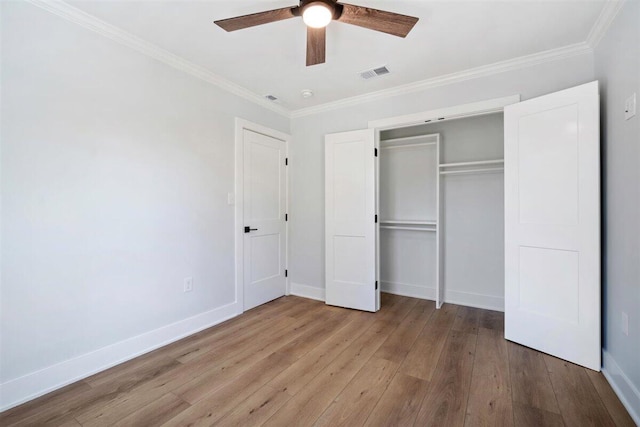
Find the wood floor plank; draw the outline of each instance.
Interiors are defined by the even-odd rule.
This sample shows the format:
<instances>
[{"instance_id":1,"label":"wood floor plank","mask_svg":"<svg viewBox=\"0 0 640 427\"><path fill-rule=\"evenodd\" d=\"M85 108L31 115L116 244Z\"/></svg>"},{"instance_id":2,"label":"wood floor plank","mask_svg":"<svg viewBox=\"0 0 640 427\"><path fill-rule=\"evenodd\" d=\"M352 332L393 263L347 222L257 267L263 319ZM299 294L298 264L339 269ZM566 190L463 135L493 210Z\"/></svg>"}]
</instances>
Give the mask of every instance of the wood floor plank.
<instances>
[{"instance_id":1,"label":"wood floor plank","mask_svg":"<svg viewBox=\"0 0 640 427\"><path fill-rule=\"evenodd\" d=\"M106 392L110 392L115 391L122 392L133 389L137 386L174 369L180 366L180 362L174 359L166 357L155 357L144 362L132 364L112 373L112 375L98 378L93 380L90 384L93 388L98 388Z\"/></svg>"},{"instance_id":2,"label":"wood floor plank","mask_svg":"<svg viewBox=\"0 0 640 427\"><path fill-rule=\"evenodd\" d=\"M503 312L488 310L481 310L479 318L479 327L485 329L492 331L501 336L503 335L504 327L504 314Z\"/></svg>"},{"instance_id":3,"label":"wood floor plank","mask_svg":"<svg viewBox=\"0 0 640 427\"><path fill-rule=\"evenodd\" d=\"M168 390L155 389L148 393L140 393L138 390L120 394L116 394L112 397L101 402L85 405L75 412L75 418L85 427L98 427L108 425L112 425L144 407L152 403L163 396L168 394Z\"/></svg>"},{"instance_id":4,"label":"wood floor plank","mask_svg":"<svg viewBox=\"0 0 640 427\"><path fill-rule=\"evenodd\" d=\"M408 427L413 426L422 402L428 390L429 382L424 380L397 372L387 389L378 402L368 418L365 425L368 427L386 427L390 426L403 427Z\"/></svg>"},{"instance_id":5,"label":"wood floor plank","mask_svg":"<svg viewBox=\"0 0 640 427\"><path fill-rule=\"evenodd\" d=\"M317 322L316 326L303 335L285 345L278 350L279 353L284 354L294 359L298 359L306 354L316 347L330 336L343 325L356 317L357 312L345 311L343 310L332 314L325 322Z\"/></svg>"},{"instance_id":6,"label":"wood floor plank","mask_svg":"<svg viewBox=\"0 0 640 427\"><path fill-rule=\"evenodd\" d=\"M452 329L457 331L466 333L475 334L478 332L480 314L482 310L477 308L460 306L457 311L455 320L452 326Z\"/></svg>"},{"instance_id":7,"label":"wood floor plank","mask_svg":"<svg viewBox=\"0 0 640 427\"><path fill-rule=\"evenodd\" d=\"M220 342L213 348L205 352L202 352L195 357L187 359L181 357L177 360L187 365L203 365L205 368L216 362L221 362L227 358L254 347L275 336L279 336L283 330L288 330L302 323L301 321L287 316L282 316L269 323L257 328L252 332L241 334L231 339Z\"/></svg>"},{"instance_id":8,"label":"wood floor plank","mask_svg":"<svg viewBox=\"0 0 640 427\"><path fill-rule=\"evenodd\" d=\"M328 338L273 379L269 384L273 388L284 391L292 395L296 394L324 369L331 362L350 345L364 333L370 325L373 316L368 313L358 312L356 317Z\"/></svg>"},{"instance_id":9,"label":"wood floor plank","mask_svg":"<svg viewBox=\"0 0 640 427\"><path fill-rule=\"evenodd\" d=\"M204 352L199 348L205 346L210 342L218 342L233 337L262 323L270 321L278 317L286 316L285 311L295 306L294 300L289 299L293 297L284 297L275 300L267 304L262 305L248 311L244 315L233 318L222 323L170 344L164 347L162 351L166 356L176 358L185 357L193 352L197 353Z\"/></svg>"},{"instance_id":10,"label":"wood floor plank","mask_svg":"<svg viewBox=\"0 0 640 427\"><path fill-rule=\"evenodd\" d=\"M298 307L292 307L284 306L283 312L279 315L274 315L267 317L260 316L255 324L251 323L242 325L235 331L231 330L229 335L222 334L202 343L195 348L191 348L184 354L175 356L182 363L187 363L193 360L197 360L202 357L210 357L219 358L214 354L227 353L236 350L229 350L233 346L242 348L248 342L253 342L257 337L261 337L265 332L278 328L278 324L283 318L298 319L301 314L299 311L303 307L305 315L315 312L320 312L321 306L314 304L305 303ZM327 316L331 313L322 313L322 316ZM295 316L288 315L293 313Z\"/></svg>"},{"instance_id":11,"label":"wood floor plank","mask_svg":"<svg viewBox=\"0 0 640 427\"><path fill-rule=\"evenodd\" d=\"M109 383L115 383L121 378L140 374L140 372L148 369L155 370L155 366L174 363L175 359L167 356L162 352L154 351L135 358L93 375L83 381L94 387Z\"/></svg>"},{"instance_id":12,"label":"wood floor plank","mask_svg":"<svg viewBox=\"0 0 640 427\"><path fill-rule=\"evenodd\" d=\"M374 355L361 369L353 379L336 398L322 415L315 425L320 426L360 426L364 425L371 412L388 386L396 372L399 364L385 359L378 358Z\"/></svg>"},{"instance_id":13,"label":"wood floor plank","mask_svg":"<svg viewBox=\"0 0 640 427\"><path fill-rule=\"evenodd\" d=\"M140 427L154 427L159 425L189 407L189 404L173 394L168 394L141 408L113 425L117 427L133 426Z\"/></svg>"},{"instance_id":14,"label":"wood floor plank","mask_svg":"<svg viewBox=\"0 0 640 427\"><path fill-rule=\"evenodd\" d=\"M407 309L394 310L386 317L376 321L319 374L305 387L296 394L266 422L264 426L281 426L285 425L312 426L336 397L395 329L408 313L415 303Z\"/></svg>"},{"instance_id":15,"label":"wood floor plank","mask_svg":"<svg viewBox=\"0 0 640 427\"><path fill-rule=\"evenodd\" d=\"M117 390L104 390L100 387L90 388L80 393L75 393L66 395L64 400L52 407L47 408L43 408L30 417L11 425L20 426L25 425L29 426L40 425L55 426L60 425L74 418L79 421L78 417L85 408L101 408L106 405L113 399L122 393ZM146 401L141 404L136 404L134 410L150 402Z\"/></svg>"},{"instance_id":16,"label":"wood floor plank","mask_svg":"<svg viewBox=\"0 0 640 427\"><path fill-rule=\"evenodd\" d=\"M434 327L429 322L423 329L405 358L400 368L400 372L423 380L430 381L434 373L443 348L450 331L448 328Z\"/></svg>"},{"instance_id":17,"label":"wood floor plank","mask_svg":"<svg viewBox=\"0 0 640 427\"><path fill-rule=\"evenodd\" d=\"M79 396L83 396L91 390L91 386L81 381L69 385L62 388L37 399L0 413L0 425L4 426L11 425L15 425L36 416L42 417L47 416L54 417L64 410L69 401L75 399Z\"/></svg>"},{"instance_id":18,"label":"wood floor plank","mask_svg":"<svg viewBox=\"0 0 640 427\"><path fill-rule=\"evenodd\" d=\"M388 322L393 323L397 326L408 314L420 300L410 298L402 300L395 295L396 299L392 300L390 304L385 308L374 314L373 318L373 322L377 322L379 323L387 321Z\"/></svg>"},{"instance_id":19,"label":"wood floor plank","mask_svg":"<svg viewBox=\"0 0 640 427\"><path fill-rule=\"evenodd\" d=\"M560 412L546 366L544 359L542 354L536 351L512 342L507 342L507 346L509 354L510 372L510 377L512 389L512 401L524 404L530 407L544 410L553 413L560 414Z\"/></svg>"},{"instance_id":20,"label":"wood floor plank","mask_svg":"<svg viewBox=\"0 0 640 427\"><path fill-rule=\"evenodd\" d=\"M81 424L77 421L74 419L72 419L58 426L59 427L81 427Z\"/></svg>"},{"instance_id":21,"label":"wood floor plank","mask_svg":"<svg viewBox=\"0 0 640 427\"><path fill-rule=\"evenodd\" d=\"M306 317L301 317L288 327L266 331L259 338L245 345L243 350L236 352L221 363L212 363L211 367L205 368L200 375L186 383L182 384L173 390L173 392L192 405L212 391L225 385L245 370L250 368L253 364L261 360L314 327L317 321L324 321L329 313L324 313L316 317L312 312Z\"/></svg>"},{"instance_id":22,"label":"wood floor plank","mask_svg":"<svg viewBox=\"0 0 640 427\"><path fill-rule=\"evenodd\" d=\"M168 355L175 358L181 362L186 363L210 352L219 351L221 347L227 347L241 341L250 341L253 337L270 328L275 327L277 322L284 317L293 318L289 314L299 315L301 308L307 311L319 308L317 304L313 304L307 300L297 297L284 297L255 308L249 311L250 315L237 317L229 321L229 325L221 328L215 327L207 334L202 335L199 340L172 344L169 349ZM273 307L269 310L261 308L264 307Z\"/></svg>"},{"instance_id":23,"label":"wood floor plank","mask_svg":"<svg viewBox=\"0 0 640 427\"><path fill-rule=\"evenodd\" d=\"M423 426L461 426L464 422L471 380L476 345L477 335L453 330L449 334L428 391L419 411L416 421L416 425Z\"/></svg>"},{"instance_id":24,"label":"wood floor plank","mask_svg":"<svg viewBox=\"0 0 640 427\"><path fill-rule=\"evenodd\" d=\"M427 301L423 300L418 302L405 318L399 326L397 333L392 334L379 349L374 356L380 358L386 359L400 364L405 358L430 317L435 310L435 303L431 301Z\"/></svg>"},{"instance_id":25,"label":"wood floor plank","mask_svg":"<svg viewBox=\"0 0 640 427\"><path fill-rule=\"evenodd\" d=\"M563 419L567 426L598 426L605 427L616 426L585 371L584 368L545 354L544 358Z\"/></svg>"},{"instance_id":26,"label":"wood floor plank","mask_svg":"<svg viewBox=\"0 0 640 427\"><path fill-rule=\"evenodd\" d=\"M433 328L438 328L449 329L453 326L459 307L459 306L451 304L444 304L441 308L435 311L428 321L428 325Z\"/></svg>"},{"instance_id":27,"label":"wood floor plank","mask_svg":"<svg viewBox=\"0 0 640 427\"><path fill-rule=\"evenodd\" d=\"M564 427L564 423L561 415L559 414L532 407L528 405L516 402L513 402L514 416L514 422L516 427Z\"/></svg>"},{"instance_id":28,"label":"wood floor plank","mask_svg":"<svg viewBox=\"0 0 640 427\"><path fill-rule=\"evenodd\" d=\"M586 372L604 404L615 423L619 427L634 427L635 423L615 393L602 373L587 369Z\"/></svg>"},{"instance_id":29,"label":"wood floor plank","mask_svg":"<svg viewBox=\"0 0 640 427\"><path fill-rule=\"evenodd\" d=\"M218 350L223 347L235 344L242 345L242 342L250 341L255 336L277 324L277 321L288 316L279 316L275 314L265 318L258 318L252 319L253 321L235 325L228 330L221 331L215 335L204 337L202 339L187 346L178 347L170 353L170 356L175 358L182 363L187 363L192 360L196 359L204 354Z\"/></svg>"},{"instance_id":30,"label":"wood floor plank","mask_svg":"<svg viewBox=\"0 0 640 427\"><path fill-rule=\"evenodd\" d=\"M296 319L302 316L307 316L310 311L314 310L318 310L325 309L325 304L319 301L297 297L299 302L283 310L281 314L289 317L296 318Z\"/></svg>"},{"instance_id":31,"label":"wood floor plank","mask_svg":"<svg viewBox=\"0 0 640 427\"><path fill-rule=\"evenodd\" d=\"M490 329L480 328L477 340L470 392L465 419L465 426L514 426L510 381L509 376L509 361L506 341Z\"/></svg>"},{"instance_id":32,"label":"wood floor plank","mask_svg":"<svg viewBox=\"0 0 640 427\"><path fill-rule=\"evenodd\" d=\"M289 366L290 360L287 356L277 353L273 353L236 378L231 382L207 395L187 409L165 423L163 427L196 426L207 426L223 417L264 385L276 375L281 372Z\"/></svg>"},{"instance_id":33,"label":"wood floor plank","mask_svg":"<svg viewBox=\"0 0 640 427\"><path fill-rule=\"evenodd\" d=\"M212 425L219 426L239 427L248 426L260 426L268 419L292 397L286 393L275 389L268 386L264 386L245 401L239 405L229 414Z\"/></svg>"}]
</instances>

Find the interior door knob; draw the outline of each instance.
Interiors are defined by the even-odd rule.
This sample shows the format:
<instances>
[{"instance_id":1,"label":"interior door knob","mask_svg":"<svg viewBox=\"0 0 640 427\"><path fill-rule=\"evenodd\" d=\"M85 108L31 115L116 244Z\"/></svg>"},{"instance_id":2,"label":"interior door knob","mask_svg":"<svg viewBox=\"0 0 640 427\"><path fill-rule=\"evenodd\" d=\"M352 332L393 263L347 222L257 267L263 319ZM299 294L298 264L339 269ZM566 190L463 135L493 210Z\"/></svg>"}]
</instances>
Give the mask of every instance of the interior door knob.
<instances>
[{"instance_id":1,"label":"interior door knob","mask_svg":"<svg viewBox=\"0 0 640 427\"><path fill-rule=\"evenodd\" d=\"M259 229L255 228L250 228L250 226L245 226L244 228L244 232L247 233L248 233L252 231L256 231Z\"/></svg>"}]
</instances>

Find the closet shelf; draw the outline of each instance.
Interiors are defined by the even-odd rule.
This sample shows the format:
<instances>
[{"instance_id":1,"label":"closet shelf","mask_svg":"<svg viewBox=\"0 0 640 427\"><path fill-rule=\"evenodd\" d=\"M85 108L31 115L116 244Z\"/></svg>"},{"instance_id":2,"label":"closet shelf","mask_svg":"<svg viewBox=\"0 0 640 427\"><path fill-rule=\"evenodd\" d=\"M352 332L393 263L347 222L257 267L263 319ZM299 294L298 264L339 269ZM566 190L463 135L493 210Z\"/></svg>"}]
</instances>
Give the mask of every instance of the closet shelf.
<instances>
[{"instance_id":1,"label":"closet shelf","mask_svg":"<svg viewBox=\"0 0 640 427\"><path fill-rule=\"evenodd\" d=\"M400 144L396 144L385 146L381 146L381 149L394 149L409 148L427 146L433 146L437 144L434 142L426 142L424 143L414 143Z\"/></svg>"},{"instance_id":2,"label":"closet shelf","mask_svg":"<svg viewBox=\"0 0 640 427\"><path fill-rule=\"evenodd\" d=\"M504 168L500 167L498 168L494 168L472 169L453 170L449 171L440 171L440 175L453 175L472 174L491 173L495 172L504 171Z\"/></svg>"},{"instance_id":3,"label":"closet shelf","mask_svg":"<svg viewBox=\"0 0 640 427\"><path fill-rule=\"evenodd\" d=\"M438 230L436 228L416 227L403 226L399 226L381 225L380 228L383 229L405 230L413 231L417 231L434 232Z\"/></svg>"},{"instance_id":4,"label":"closet shelf","mask_svg":"<svg viewBox=\"0 0 640 427\"><path fill-rule=\"evenodd\" d=\"M425 135L421 135L406 137L392 138L381 140L381 143L387 143L408 142L418 140L429 139L428 144L435 144L439 135L440 134L427 134Z\"/></svg>"},{"instance_id":5,"label":"closet shelf","mask_svg":"<svg viewBox=\"0 0 640 427\"><path fill-rule=\"evenodd\" d=\"M460 167L475 166L485 165L504 164L504 159L497 159L495 160L474 161L466 162L448 163L440 164L438 168Z\"/></svg>"},{"instance_id":6,"label":"closet shelf","mask_svg":"<svg viewBox=\"0 0 640 427\"><path fill-rule=\"evenodd\" d=\"M420 225L433 226L437 225L437 221L433 220L422 221L410 220L381 220L380 223L390 225L388 224L409 225Z\"/></svg>"}]
</instances>

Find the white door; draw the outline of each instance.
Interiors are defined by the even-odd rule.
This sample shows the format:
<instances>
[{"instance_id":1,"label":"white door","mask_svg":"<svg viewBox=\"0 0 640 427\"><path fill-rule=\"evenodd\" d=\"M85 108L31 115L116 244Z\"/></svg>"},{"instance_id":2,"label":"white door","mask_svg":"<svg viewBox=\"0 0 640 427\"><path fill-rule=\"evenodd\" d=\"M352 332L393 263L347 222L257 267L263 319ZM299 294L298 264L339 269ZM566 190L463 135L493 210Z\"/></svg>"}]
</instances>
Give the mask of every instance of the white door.
<instances>
[{"instance_id":1,"label":"white door","mask_svg":"<svg viewBox=\"0 0 640 427\"><path fill-rule=\"evenodd\" d=\"M286 240L285 218L286 198L285 162L286 156L286 146L284 141L263 135L243 128L243 157L244 161L243 176L244 257L244 311L284 295L286 290L285 268Z\"/></svg>"},{"instance_id":2,"label":"white door","mask_svg":"<svg viewBox=\"0 0 640 427\"><path fill-rule=\"evenodd\" d=\"M376 260L376 231L375 212L376 194L375 180L374 129L327 135L325 139L325 222L326 304L369 311L377 311Z\"/></svg>"},{"instance_id":3,"label":"white door","mask_svg":"<svg viewBox=\"0 0 640 427\"><path fill-rule=\"evenodd\" d=\"M600 321L600 179L599 108L598 82L580 86L505 107L505 338L586 367L599 371L601 364Z\"/></svg>"}]
</instances>

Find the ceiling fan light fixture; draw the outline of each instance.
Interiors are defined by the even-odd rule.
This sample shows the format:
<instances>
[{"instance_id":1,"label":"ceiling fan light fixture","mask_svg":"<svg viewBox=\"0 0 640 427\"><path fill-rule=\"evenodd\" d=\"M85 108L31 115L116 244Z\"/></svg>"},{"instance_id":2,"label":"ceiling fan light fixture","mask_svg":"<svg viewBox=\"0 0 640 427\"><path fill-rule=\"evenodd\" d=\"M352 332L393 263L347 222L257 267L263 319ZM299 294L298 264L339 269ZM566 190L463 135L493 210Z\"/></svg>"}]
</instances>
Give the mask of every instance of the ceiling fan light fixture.
<instances>
[{"instance_id":1,"label":"ceiling fan light fixture","mask_svg":"<svg viewBox=\"0 0 640 427\"><path fill-rule=\"evenodd\" d=\"M310 3L304 7L304 10L302 15L304 23L309 27L314 28L323 28L327 26L331 21L333 17L333 12L324 2L318 1Z\"/></svg>"}]
</instances>

